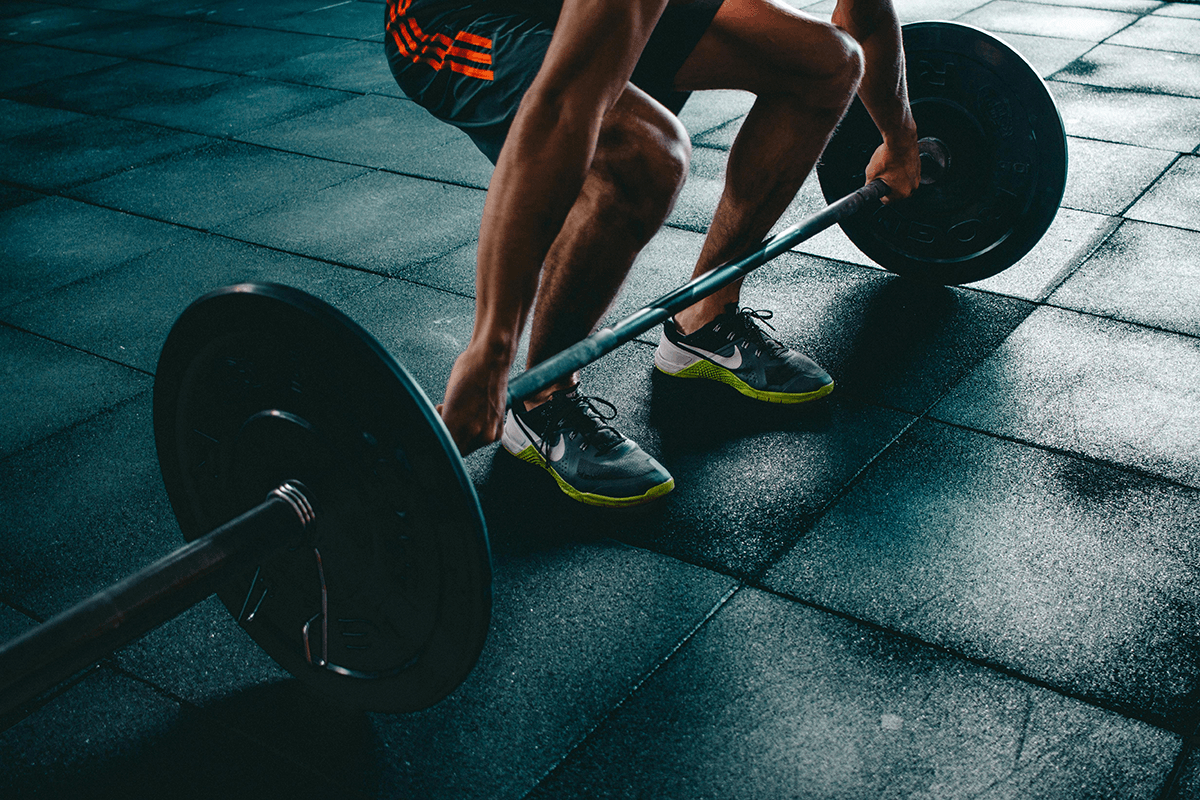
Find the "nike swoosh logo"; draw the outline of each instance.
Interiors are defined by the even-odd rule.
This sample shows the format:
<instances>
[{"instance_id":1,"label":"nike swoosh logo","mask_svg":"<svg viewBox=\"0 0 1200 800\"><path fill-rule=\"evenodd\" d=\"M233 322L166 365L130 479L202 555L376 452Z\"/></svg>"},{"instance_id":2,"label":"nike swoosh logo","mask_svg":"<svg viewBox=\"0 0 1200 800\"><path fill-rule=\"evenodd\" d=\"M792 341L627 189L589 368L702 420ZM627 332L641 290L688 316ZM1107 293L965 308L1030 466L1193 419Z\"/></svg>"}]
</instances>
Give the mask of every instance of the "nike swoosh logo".
<instances>
[{"instance_id":1,"label":"nike swoosh logo","mask_svg":"<svg viewBox=\"0 0 1200 800\"><path fill-rule=\"evenodd\" d=\"M737 370L742 364L742 354L740 348L734 346L732 355L728 356L723 356L717 353L711 352L698 348L691 347L684 345L684 349L689 350L710 360L730 370Z\"/></svg>"},{"instance_id":2,"label":"nike swoosh logo","mask_svg":"<svg viewBox=\"0 0 1200 800\"><path fill-rule=\"evenodd\" d=\"M564 457L566 450L566 437L560 434L556 443L547 450L545 455L547 462L558 462ZM529 440L539 451L543 449L544 442L517 417L514 417L518 425L524 432Z\"/></svg>"}]
</instances>

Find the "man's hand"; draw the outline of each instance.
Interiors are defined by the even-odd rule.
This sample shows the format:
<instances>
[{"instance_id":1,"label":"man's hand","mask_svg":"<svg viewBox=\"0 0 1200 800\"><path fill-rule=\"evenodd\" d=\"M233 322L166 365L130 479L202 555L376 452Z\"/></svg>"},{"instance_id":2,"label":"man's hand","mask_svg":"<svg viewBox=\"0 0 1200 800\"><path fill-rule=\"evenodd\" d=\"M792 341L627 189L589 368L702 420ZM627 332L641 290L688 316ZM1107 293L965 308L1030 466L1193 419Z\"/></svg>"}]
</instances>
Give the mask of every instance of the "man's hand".
<instances>
[{"instance_id":1,"label":"man's hand","mask_svg":"<svg viewBox=\"0 0 1200 800\"><path fill-rule=\"evenodd\" d=\"M455 361L447 387L444 401L437 409L463 456L499 439L502 429L507 401L507 372L512 359L490 357L484 352L486 348L471 344Z\"/></svg>"},{"instance_id":2,"label":"man's hand","mask_svg":"<svg viewBox=\"0 0 1200 800\"><path fill-rule=\"evenodd\" d=\"M866 179L868 183L875 179L881 179L888 185L890 192L881 199L884 204L909 197L919 185L921 170L916 133L910 136L903 136L901 142L885 142L875 152L866 169Z\"/></svg>"}]
</instances>

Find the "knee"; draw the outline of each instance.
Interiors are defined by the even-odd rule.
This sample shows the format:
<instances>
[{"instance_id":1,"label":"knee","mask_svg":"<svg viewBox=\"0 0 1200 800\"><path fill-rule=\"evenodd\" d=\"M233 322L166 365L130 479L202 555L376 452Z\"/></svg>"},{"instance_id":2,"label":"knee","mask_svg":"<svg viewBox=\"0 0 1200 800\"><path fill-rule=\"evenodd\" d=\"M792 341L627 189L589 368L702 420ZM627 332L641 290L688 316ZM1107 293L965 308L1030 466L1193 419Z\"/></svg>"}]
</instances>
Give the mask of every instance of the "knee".
<instances>
[{"instance_id":1,"label":"knee","mask_svg":"<svg viewBox=\"0 0 1200 800\"><path fill-rule=\"evenodd\" d=\"M842 111L857 91L864 72L864 56L861 46L850 34L831 24L822 24L805 39L807 51L800 63L791 63L785 58L777 65L778 89L802 97L808 104Z\"/></svg>"},{"instance_id":2,"label":"knee","mask_svg":"<svg viewBox=\"0 0 1200 800\"><path fill-rule=\"evenodd\" d=\"M662 109L660 113L631 115L619 124L606 126L601 132L592 166L599 176L609 211L637 229L634 234L648 241L669 215L687 176L691 157L691 144L686 130L674 115Z\"/></svg>"},{"instance_id":3,"label":"knee","mask_svg":"<svg viewBox=\"0 0 1200 800\"><path fill-rule=\"evenodd\" d=\"M864 74L865 60L861 46L851 35L838 28L832 28L832 35L834 40L830 45L830 60L833 72L830 79L836 89L851 98L857 90Z\"/></svg>"}]
</instances>

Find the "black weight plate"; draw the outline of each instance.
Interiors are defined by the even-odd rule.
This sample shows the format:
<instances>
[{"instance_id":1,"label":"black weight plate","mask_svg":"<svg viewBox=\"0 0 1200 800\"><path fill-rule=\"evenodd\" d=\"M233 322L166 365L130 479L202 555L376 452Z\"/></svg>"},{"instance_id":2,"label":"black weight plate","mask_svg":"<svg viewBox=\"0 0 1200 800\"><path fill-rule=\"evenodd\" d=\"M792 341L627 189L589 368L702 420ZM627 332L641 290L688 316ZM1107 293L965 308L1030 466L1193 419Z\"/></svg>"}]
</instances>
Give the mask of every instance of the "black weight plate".
<instances>
[{"instance_id":1,"label":"black weight plate","mask_svg":"<svg viewBox=\"0 0 1200 800\"><path fill-rule=\"evenodd\" d=\"M891 271L943 284L962 284L987 278L1018 262L1039 240L1056 216L1065 186L1067 170L1066 136L1060 115L1043 81L1026 61L1002 41L977 28L950 22L920 22L903 26L909 97L919 136L940 139L949 151L949 165L938 182L921 186L910 199L866 209L840 223L845 233L864 254ZM864 185L866 165L883 140L861 101L856 99L824 152L818 173L824 196L830 203Z\"/></svg>"},{"instance_id":2,"label":"black weight plate","mask_svg":"<svg viewBox=\"0 0 1200 800\"><path fill-rule=\"evenodd\" d=\"M393 712L418 710L432 705L459 685L475 664L487 634L491 607L491 571L486 529L476 495L454 444L423 391L371 336L334 308L298 290L276 285L245 284L218 290L193 303L176 321L160 356L154 390L154 425L159 459L167 491L185 537L191 541L263 501L270 489L291 478L305 484L318 511L303 545L268 557L254 570L235 575L217 595L253 639L284 668L324 696L351 708Z\"/></svg>"}]
</instances>

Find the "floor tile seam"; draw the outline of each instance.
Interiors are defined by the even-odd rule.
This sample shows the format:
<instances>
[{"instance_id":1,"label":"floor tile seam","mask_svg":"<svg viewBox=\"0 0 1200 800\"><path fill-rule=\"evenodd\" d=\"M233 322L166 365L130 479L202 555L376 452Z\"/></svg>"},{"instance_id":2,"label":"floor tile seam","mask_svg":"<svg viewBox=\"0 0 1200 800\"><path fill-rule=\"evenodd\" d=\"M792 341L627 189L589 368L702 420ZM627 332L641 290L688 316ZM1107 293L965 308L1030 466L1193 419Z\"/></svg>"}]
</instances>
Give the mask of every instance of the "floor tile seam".
<instances>
[{"instance_id":1,"label":"floor tile seam","mask_svg":"<svg viewBox=\"0 0 1200 800\"><path fill-rule=\"evenodd\" d=\"M1181 150L1173 148L1151 146L1113 139L1109 139L1083 134L1068 134L1068 139L1077 139L1083 141L1121 146L1130 147L1155 153L1170 153L1178 155L1190 155L1194 150ZM1073 210L1087 211L1087 209L1075 209Z\"/></svg>"},{"instance_id":2,"label":"floor tile seam","mask_svg":"<svg viewBox=\"0 0 1200 800\"><path fill-rule=\"evenodd\" d=\"M1057 685L1047 680L1026 674L1001 662L961 652L948 645L924 639L916 634L895 628L813 600L807 599L758 583L750 582L746 588L766 593L791 603L850 622L876 632L976 666L1101 710L1148 725L1184 740L1190 733L1176 728L1166 716L1135 706L1106 700Z\"/></svg>"},{"instance_id":3,"label":"floor tile seam","mask_svg":"<svg viewBox=\"0 0 1200 800\"><path fill-rule=\"evenodd\" d=\"M146 377L154 377L154 373L131 364L124 363L108 356L91 351L87 349L23 327L0 318L0 327L4 327L74 351L130 370ZM9 306L13 308L17 306Z\"/></svg>"},{"instance_id":4,"label":"floor tile seam","mask_svg":"<svg viewBox=\"0 0 1200 800\"><path fill-rule=\"evenodd\" d=\"M251 72L238 72L183 65L177 63L130 56L113 56L106 54L97 54L119 59L117 63L103 66L65 77L77 78L102 70L109 69L129 63L149 64L170 67L221 76L226 80L234 78L244 78L263 82L305 87L346 94L358 97L373 95L383 97L394 97L371 91L362 91L340 87L332 87L258 75ZM30 106L60 110L97 118L139 122L145 124L217 139L227 139L232 137L224 137L127 117L117 116L115 112L141 106L140 101L102 111L86 110L36 102L30 98L20 96L20 93L35 88L41 84L56 81L62 78L48 78L0 92L0 98ZM218 80L211 83L178 89L182 92L209 87L222 82ZM63 48L52 48L70 52L80 52ZM308 113L315 109L309 109L298 114ZM394 98L401 101L408 98Z\"/></svg>"},{"instance_id":5,"label":"floor tile seam","mask_svg":"<svg viewBox=\"0 0 1200 800\"><path fill-rule=\"evenodd\" d=\"M195 66L152 58L146 54L130 55L108 53L67 47L40 42L30 42L25 44L42 46L67 53L99 56L118 59L118 63L105 65L66 76L49 78L0 92L0 97L20 102L28 102L9 96L11 93L31 89L42 83L60 80L64 78L78 78L100 70L113 68L125 63L134 62L203 72L230 77L241 77L280 83L295 83L290 81L256 75L251 72L244 72L216 69L205 66ZM333 91L344 91L357 94L369 94L365 92L325 87L316 88L328 88ZM69 109L64 109L84 113L90 113ZM364 40L347 40L351 41L366 41Z\"/></svg>"},{"instance_id":6,"label":"floor tile seam","mask_svg":"<svg viewBox=\"0 0 1200 800\"><path fill-rule=\"evenodd\" d=\"M576 752L603 726L616 717L617 713L695 637L747 584L743 581L738 581L735 585L726 591L700 620L663 656L644 673L607 712L578 737L574 743L570 744L554 762L545 769L523 797L528 797L542 784L561 770L571 757Z\"/></svg>"},{"instance_id":7,"label":"floor tile seam","mask_svg":"<svg viewBox=\"0 0 1200 800\"><path fill-rule=\"evenodd\" d=\"M47 197L57 197L93 207L116 212L241 244L259 248L268 251L366 274L389 280L397 280L474 301L474 295L441 286L358 266L311 254L291 250L176 221L164 219L150 215L113 206L59 192L49 192L0 179L0 183L21 188L28 188ZM35 298L28 298L18 303L0 308L0 326L5 326L76 349L81 349L20 327L1 318L5 312ZM128 261L56 288L55 291L116 271L128 265ZM424 260L407 262L411 266L420 266L442 259L449 253L443 253ZM325 188L331 188L362 176L361 174ZM272 210L265 209L238 219L243 219ZM114 362L153 376L144 370L114 361ZM81 350L87 354L108 360L105 356ZM157 250L173 246L168 244Z\"/></svg>"},{"instance_id":8,"label":"floor tile seam","mask_svg":"<svg viewBox=\"0 0 1200 800\"><path fill-rule=\"evenodd\" d=\"M1092 238L1088 246L1080 251L1062 266L1052 279L1045 284L1045 288L1031 301L1038 305L1044 305L1055 292L1060 288L1110 240L1126 221L1124 217L1116 215L1105 215L1106 221Z\"/></svg>"},{"instance_id":9,"label":"floor tile seam","mask_svg":"<svg viewBox=\"0 0 1200 800\"><path fill-rule=\"evenodd\" d=\"M475 184L443 178L433 178L428 176L370 164L363 164L320 155L293 150L278 146L266 145L238 138L258 131L242 133L227 138L215 137L218 141L231 141L265 150L347 166L433 183L478 191L487 192L486 188ZM265 126L261 131L272 126ZM395 99L404 102L399 97Z\"/></svg>"},{"instance_id":10,"label":"floor tile seam","mask_svg":"<svg viewBox=\"0 0 1200 800\"><path fill-rule=\"evenodd\" d=\"M240 739L259 747L301 771L321 778L327 782L336 784L335 778L315 769L309 764L280 749L216 715L207 713L206 708L143 676L134 671L120 665L114 657L123 647L104 657L94 666L140 684L167 700L206 718L212 724Z\"/></svg>"},{"instance_id":11,"label":"floor tile seam","mask_svg":"<svg viewBox=\"0 0 1200 800\"><path fill-rule=\"evenodd\" d=\"M1156 800L1183 800L1179 794L1187 765L1192 754L1196 752L1197 746L1193 736L1185 739L1171 771L1161 791Z\"/></svg>"},{"instance_id":12,"label":"floor tile seam","mask_svg":"<svg viewBox=\"0 0 1200 800\"><path fill-rule=\"evenodd\" d=\"M1052 303L1047 300L1038 303L1039 308L1050 309L1067 313L1076 314L1122 325L1130 326L1151 332L1165 334L1200 341L1200 334L1177 330L1134 320L1127 319L1114 315Z\"/></svg>"},{"instance_id":13,"label":"floor tile seam","mask_svg":"<svg viewBox=\"0 0 1200 800\"><path fill-rule=\"evenodd\" d=\"M0 454L0 465L32 449L40 446L54 437L77 429L97 419L105 414L112 412L128 404L139 401L143 396L153 392L153 386L136 392L116 402L99 409L33 440L6 454Z\"/></svg>"},{"instance_id":14,"label":"floor tile seam","mask_svg":"<svg viewBox=\"0 0 1200 800\"><path fill-rule=\"evenodd\" d=\"M1089 82L1085 80L1070 80L1059 78L1054 78L1054 82L1085 86L1095 89L1115 89L1119 91L1125 91L1131 94L1188 99L1200 99L1200 89L1190 94L1157 90L1141 89L1130 89ZM1056 71L1054 75L1061 75L1067 68L1065 66L1062 70ZM1200 56L1196 57L1200 60Z\"/></svg>"},{"instance_id":15,"label":"floor tile seam","mask_svg":"<svg viewBox=\"0 0 1200 800\"><path fill-rule=\"evenodd\" d=\"M222 20L197 19L193 16L174 16L144 11L127 11L102 7L75 5L65 5L54 3L39 3L50 8L77 9L84 8L124 15L128 19L111 23L113 27L123 21L127 22L131 18L166 20L174 22L194 23L232 29L259 30L300 35L322 40L329 39L337 39L347 41L370 41L361 37L332 34L319 34L282 28L271 27L260 24L256 25L244 24ZM46 39L28 43L42 43L69 36L79 35L77 31ZM282 19L288 19L323 9L310 9ZM85 50L77 51L102 55L112 54ZM205 37L201 37L181 44L202 41ZM382 12L380 18L380 29L384 28ZM221 35L214 32L213 36Z\"/></svg>"},{"instance_id":16,"label":"floor tile seam","mask_svg":"<svg viewBox=\"0 0 1200 800\"><path fill-rule=\"evenodd\" d=\"M1179 163L1185 158L1189 158L1190 154L1178 153L1165 168L1150 181L1147 184L1138 195L1115 215L1123 219L1127 218L1127 214L1144 198L1148 195L1155 186Z\"/></svg>"},{"instance_id":17,"label":"floor tile seam","mask_svg":"<svg viewBox=\"0 0 1200 800\"><path fill-rule=\"evenodd\" d=\"M846 497L865 477L868 472L915 426L921 421L922 417L899 409L900 414L911 417L895 435L885 443L850 476L842 484L829 498L806 516L805 527L793 541L781 545L772 553L767 556L757 568L745 575L744 580L757 588L768 572L773 568L798 546L800 540L811 533L825 515ZM873 403L863 402L866 406L883 407Z\"/></svg>"},{"instance_id":18,"label":"floor tile seam","mask_svg":"<svg viewBox=\"0 0 1200 800\"><path fill-rule=\"evenodd\" d=\"M1043 79L1047 84L1058 84L1064 87L1083 86L1103 94L1126 95L1141 95L1153 97L1159 97L1189 99L1200 99L1200 95L1182 95L1151 88L1143 88L1131 89L1126 87L1092 84L1077 80L1066 80L1052 76L1062 74L1068 67L1063 67ZM1085 57L1090 51L1079 56L1076 60Z\"/></svg>"},{"instance_id":19,"label":"floor tile seam","mask_svg":"<svg viewBox=\"0 0 1200 800\"><path fill-rule=\"evenodd\" d=\"M32 716L45 707L103 668L100 662L96 662L85 667L76 673L59 682L7 713L0 715L0 734Z\"/></svg>"},{"instance_id":20,"label":"floor tile seam","mask_svg":"<svg viewBox=\"0 0 1200 800\"><path fill-rule=\"evenodd\" d=\"M271 127L275 124L297 118L318 109L308 109L278 120L270 125L241 133L222 136L124 116L119 116L115 113L137 104L114 109L106 113L100 113L67 109L59 106L31 103L26 100L12 98L0 93L0 98L36 107L67 111L99 119L133 123L212 140L180 151L165 154L134 165L133 170L155 165L167 160L183 158L201 149L220 143L233 143L257 149L376 172L385 173L427 182L486 192L486 188L471 183L440 178L432 178L427 175L406 172L376 165L359 163L260 143L241 138ZM83 183L70 185L61 190L49 191L43 187L34 187L0 177L1 182L20 188L32 190L42 194L65 196L69 199L85 202L82 198L61 194L66 191L75 190L131 169L130 167L123 167L114 172L91 178ZM355 98L368 96L373 93L323 87L312 87L354 96L341 102L349 102ZM260 80L282 83L289 83L266 78ZM322 108L331 108L339 104L333 103ZM394 98L401 102L413 102L398 98ZM339 182L344 183L362 175ZM387 95L375 95L383 97L392 97Z\"/></svg>"},{"instance_id":21,"label":"floor tile seam","mask_svg":"<svg viewBox=\"0 0 1200 800\"><path fill-rule=\"evenodd\" d=\"M1136 465L1112 461L1085 453L1044 444L984 429L938 417L931 411L929 415L922 418L927 421L984 436L1000 441L1061 457L1080 461L1096 466L1109 469L1197 494L1200 500L1200 485L1193 485L1171 477L1150 471Z\"/></svg>"}]
</instances>

